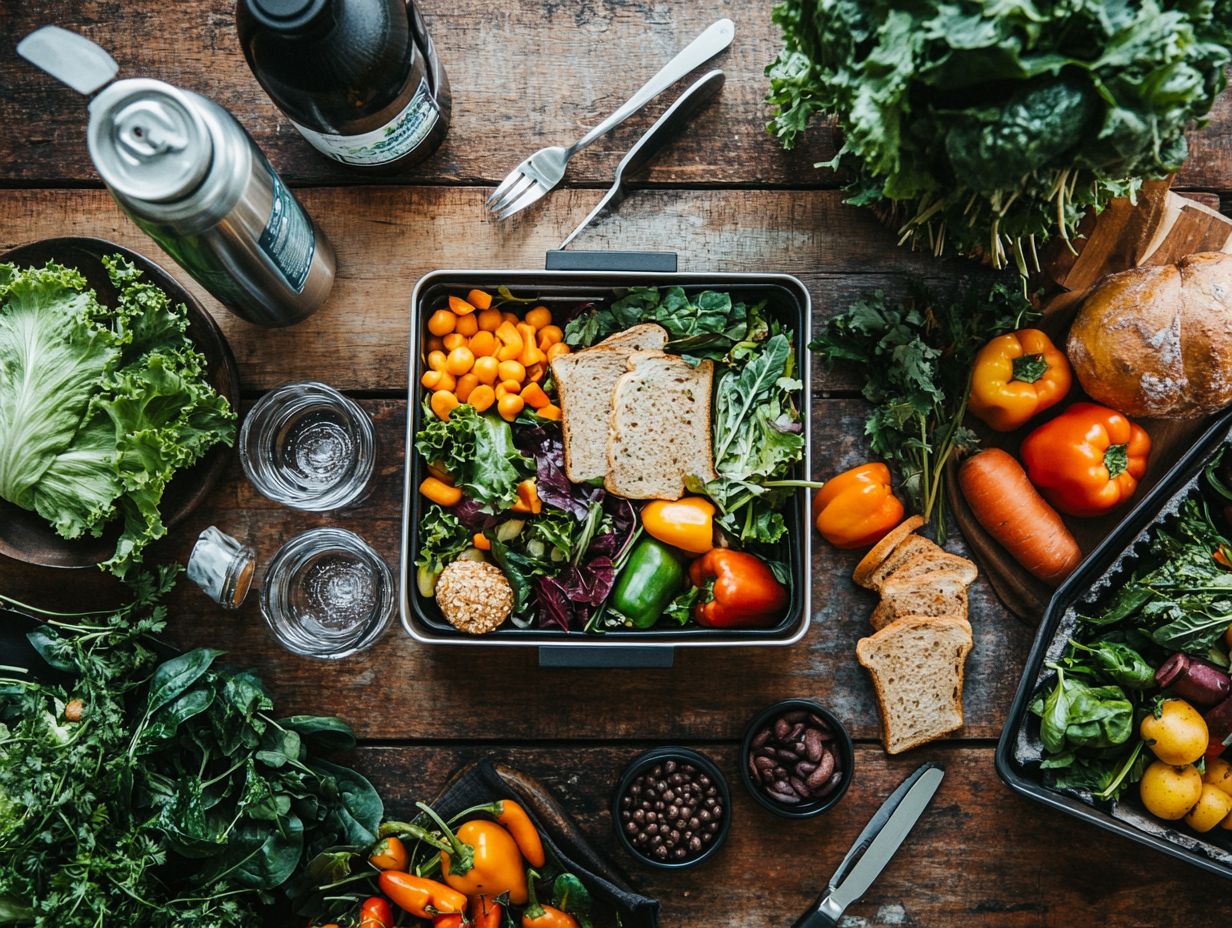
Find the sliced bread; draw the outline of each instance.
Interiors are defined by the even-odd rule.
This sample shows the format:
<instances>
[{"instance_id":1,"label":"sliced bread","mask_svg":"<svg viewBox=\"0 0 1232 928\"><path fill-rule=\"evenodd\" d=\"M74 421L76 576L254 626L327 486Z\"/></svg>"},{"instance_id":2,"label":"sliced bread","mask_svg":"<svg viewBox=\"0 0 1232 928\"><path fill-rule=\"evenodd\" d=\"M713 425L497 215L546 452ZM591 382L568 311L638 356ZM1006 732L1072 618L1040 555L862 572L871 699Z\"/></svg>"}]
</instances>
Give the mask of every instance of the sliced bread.
<instances>
[{"instance_id":1,"label":"sliced bread","mask_svg":"<svg viewBox=\"0 0 1232 928\"><path fill-rule=\"evenodd\" d=\"M961 618L907 615L872 636L859 640L856 651L859 662L870 671L882 717L884 746L888 754L897 754L944 736L961 728L963 724L962 698L965 660L973 645L970 625Z\"/></svg>"},{"instance_id":2,"label":"sliced bread","mask_svg":"<svg viewBox=\"0 0 1232 928\"><path fill-rule=\"evenodd\" d=\"M853 580L860 585L871 589L869 578L894 550L902 542L925 523L922 517L915 515L905 520L880 540L864 557L857 565L853 572Z\"/></svg>"},{"instance_id":3,"label":"sliced bread","mask_svg":"<svg viewBox=\"0 0 1232 928\"><path fill-rule=\"evenodd\" d=\"M595 347L609 347L626 349L630 351L662 350L666 345L669 339L669 334L666 329L656 323L642 323L616 333L600 341Z\"/></svg>"},{"instance_id":4,"label":"sliced bread","mask_svg":"<svg viewBox=\"0 0 1232 928\"><path fill-rule=\"evenodd\" d=\"M918 557L936 556L946 554L944 550L929 539L917 534L908 534L868 577L864 585L872 589L879 589L882 582L910 561Z\"/></svg>"},{"instance_id":5,"label":"sliced bread","mask_svg":"<svg viewBox=\"0 0 1232 928\"><path fill-rule=\"evenodd\" d=\"M882 585L881 600L870 616L870 623L875 630L880 630L903 616L915 615L966 619L968 606L967 584L962 575L953 570L943 569L923 575L901 579L890 578Z\"/></svg>"},{"instance_id":6,"label":"sliced bread","mask_svg":"<svg viewBox=\"0 0 1232 928\"><path fill-rule=\"evenodd\" d=\"M615 384L628 370L629 357L637 351L663 348L669 335L663 326L647 322L616 333L593 348L559 356L551 362L552 374L560 400L567 477L575 484L606 477L608 432Z\"/></svg>"},{"instance_id":7,"label":"sliced bread","mask_svg":"<svg viewBox=\"0 0 1232 928\"><path fill-rule=\"evenodd\" d=\"M967 587L974 582L978 574L975 564L967 559L938 548L936 550L918 554L900 563L885 577L878 582L876 587L879 593L889 580L902 580L947 571L957 575Z\"/></svg>"},{"instance_id":8,"label":"sliced bread","mask_svg":"<svg viewBox=\"0 0 1232 928\"><path fill-rule=\"evenodd\" d=\"M615 386L607 447L606 487L611 493L631 499L678 499L685 493L685 476L695 476L705 481L715 479L711 433L711 400L714 364L707 359L694 367L680 357L656 351L631 354L628 369Z\"/></svg>"}]
</instances>

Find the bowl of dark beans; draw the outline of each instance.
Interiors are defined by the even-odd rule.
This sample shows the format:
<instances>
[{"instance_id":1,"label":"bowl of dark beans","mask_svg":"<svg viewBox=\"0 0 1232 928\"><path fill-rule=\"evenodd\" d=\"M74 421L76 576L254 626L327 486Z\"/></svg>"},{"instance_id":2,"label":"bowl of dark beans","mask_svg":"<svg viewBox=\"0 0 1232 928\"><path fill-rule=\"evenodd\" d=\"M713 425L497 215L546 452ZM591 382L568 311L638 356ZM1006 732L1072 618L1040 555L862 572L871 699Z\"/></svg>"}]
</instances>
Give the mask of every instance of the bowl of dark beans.
<instances>
[{"instance_id":1,"label":"bowl of dark beans","mask_svg":"<svg viewBox=\"0 0 1232 928\"><path fill-rule=\"evenodd\" d=\"M851 781L854 763L854 749L849 735L838 719L816 702L803 699L788 699L770 706L754 717L744 735L741 756L741 775L746 788L761 805L778 815L789 818L806 818L821 814L834 806L844 795Z\"/></svg>"},{"instance_id":2,"label":"bowl of dark beans","mask_svg":"<svg viewBox=\"0 0 1232 928\"><path fill-rule=\"evenodd\" d=\"M635 857L655 867L674 869L691 867L714 855L725 841L730 828L731 795L726 780L714 763L700 753L681 747L663 747L643 753L627 767L618 784L613 799L613 822L621 843Z\"/></svg>"}]
</instances>

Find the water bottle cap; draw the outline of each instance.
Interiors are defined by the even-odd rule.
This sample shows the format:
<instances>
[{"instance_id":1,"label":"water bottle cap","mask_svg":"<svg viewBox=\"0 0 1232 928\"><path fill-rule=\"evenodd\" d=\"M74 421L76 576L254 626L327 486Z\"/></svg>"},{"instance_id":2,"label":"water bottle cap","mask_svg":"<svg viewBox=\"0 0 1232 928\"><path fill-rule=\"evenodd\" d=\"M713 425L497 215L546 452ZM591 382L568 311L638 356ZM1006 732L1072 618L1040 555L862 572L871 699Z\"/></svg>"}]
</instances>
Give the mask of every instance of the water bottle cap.
<instances>
[{"instance_id":1,"label":"water bottle cap","mask_svg":"<svg viewBox=\"0 0 1232 928\"><path fill-rule=\"evenodd\" d=\"M317 17L325 8L330 0L246 0L246 4L253 17L268 28L279 30L293 30L301 28Z\"/></svg>"},{"instance_id":2,"label":"water bottle cap","mask_svg":"<svg viewBox=\"0 0 1232 928\"><path fill-rule=\"evenodd\" d=\"M134 79L117 82L106 89L90 105L91 117L88 132L88 146L95 165L106 184L117 192L136 199L157 202L168 202L180 199L197 187L211 166L213 144L208 130L196 106L183 91L159 81L147 79Z\"/></svg>"}]
</instances>

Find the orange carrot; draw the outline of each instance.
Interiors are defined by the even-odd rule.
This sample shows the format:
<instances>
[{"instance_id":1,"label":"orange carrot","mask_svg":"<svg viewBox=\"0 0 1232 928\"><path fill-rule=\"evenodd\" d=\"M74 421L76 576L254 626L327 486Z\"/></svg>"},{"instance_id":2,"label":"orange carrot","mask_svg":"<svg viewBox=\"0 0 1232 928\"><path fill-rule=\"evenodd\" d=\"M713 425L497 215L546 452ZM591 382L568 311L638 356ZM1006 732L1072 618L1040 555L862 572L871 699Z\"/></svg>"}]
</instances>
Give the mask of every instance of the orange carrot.
<instances>
[{"instance_id":1,"label":"orange carrot","mask_svg":"<svg viewBox=\"0 0 1232 928\"><path fill-rule=\"evenodd\" d=\"M1029 480L1022 466L1004 450L992 448L980 452L965 461L959 470L959 483L965 498L978 522L997 541L1029 572L1051 586L1056 586L1073 571L1081 559L1080 549L1058 514L1039 494Z\"/></svg>"}]
</instances>

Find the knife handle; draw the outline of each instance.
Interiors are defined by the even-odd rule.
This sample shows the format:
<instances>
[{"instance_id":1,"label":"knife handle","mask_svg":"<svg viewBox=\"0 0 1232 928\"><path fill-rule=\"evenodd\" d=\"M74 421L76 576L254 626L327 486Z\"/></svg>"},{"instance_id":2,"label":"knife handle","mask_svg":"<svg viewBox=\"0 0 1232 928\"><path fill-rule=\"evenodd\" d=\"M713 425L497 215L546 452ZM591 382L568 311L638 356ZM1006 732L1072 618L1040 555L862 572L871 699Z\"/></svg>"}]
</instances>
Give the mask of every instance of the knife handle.
<instances>
[{"instance_id":1,"label":"knife handle","mask_svg":"<svg viewBox=\"0 0 1232 928\"><path fill-rule=\"evenodd\" d=\"M835 903L828 892L822 894L810 908L793 924L792 928L838 928L842 914L842 909Z\"/></svg>"}]
</instances>

